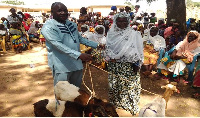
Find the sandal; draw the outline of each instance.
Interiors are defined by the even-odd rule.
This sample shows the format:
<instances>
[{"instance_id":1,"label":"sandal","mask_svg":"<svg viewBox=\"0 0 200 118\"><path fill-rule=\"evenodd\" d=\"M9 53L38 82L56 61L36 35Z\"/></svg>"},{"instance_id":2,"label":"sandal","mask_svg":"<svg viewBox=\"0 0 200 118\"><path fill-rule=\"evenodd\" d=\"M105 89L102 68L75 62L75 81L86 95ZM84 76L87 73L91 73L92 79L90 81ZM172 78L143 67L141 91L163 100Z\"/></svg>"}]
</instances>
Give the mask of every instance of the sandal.
<instances>
[{"instance_id":1,"label":"sandal","mask_svg":"<svg viewBox=\"0 0 200 118\"><path fill-rule=\"evenodd\" d=\"M185 80L181 80L184 82L182 83L188 84L189 82Z\"/></svg>"},{"instance_id":2,"label":"sandal","mask_svg":"<svg viewBox=\"0 0 200 118\"><path fill-rule=\"evenodd\" d=\"M200 94L198 93L196 93L191 96L194 98L200 98Z\"/></svg>"}]
</instances>

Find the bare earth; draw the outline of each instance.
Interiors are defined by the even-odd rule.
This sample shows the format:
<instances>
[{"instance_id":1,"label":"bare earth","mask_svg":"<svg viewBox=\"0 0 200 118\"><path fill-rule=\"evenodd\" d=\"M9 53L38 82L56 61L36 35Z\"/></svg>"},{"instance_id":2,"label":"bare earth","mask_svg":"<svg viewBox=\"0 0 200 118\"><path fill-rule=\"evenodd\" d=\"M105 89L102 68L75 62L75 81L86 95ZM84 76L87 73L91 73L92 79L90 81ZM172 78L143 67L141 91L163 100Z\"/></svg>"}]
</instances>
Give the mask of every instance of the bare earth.
<instances>
[{"instance_id":1,"label":"bare earth","mask_svg":"<svg viewBox=\"0 0 200 118\"><path fill-rule=\"evenodd\" d=\"M9 49L7 53L0 52L0 85L1 83L0 90L1 91L0 98L0 117L34 117L33 110L33 103L43 99L54 99L53 86L53 80L51 72L47 64L47 56L46 49L37 44L32 44L33 49L21 52L20 55L10 51ZM179 84L177 87L180 91L180 93L174 93L171 97L168 103L168 107L166 111L166 117L200 117L200 99L191 98L191 94L195 91L188 85ZM164 90L160 88L162 85L166 85L167 81L163 79L159 78L145 78L141 74L141 84L143 89L141 95L140 103L139 106L141 107L150 102L156 97L163 94ZM92 74L92 78L96 95L99 98L108 100L108 88L107 73L92 66L90 67ZM89 88L92 89L90 80L89 73L86 73L84 80ZM120 116L126 117L131 116L129 113L123 110L117 110ZM80 89L86 89L84 85ZM31 68L30 64L35 66Z\"/></svg>"}]
</instances>

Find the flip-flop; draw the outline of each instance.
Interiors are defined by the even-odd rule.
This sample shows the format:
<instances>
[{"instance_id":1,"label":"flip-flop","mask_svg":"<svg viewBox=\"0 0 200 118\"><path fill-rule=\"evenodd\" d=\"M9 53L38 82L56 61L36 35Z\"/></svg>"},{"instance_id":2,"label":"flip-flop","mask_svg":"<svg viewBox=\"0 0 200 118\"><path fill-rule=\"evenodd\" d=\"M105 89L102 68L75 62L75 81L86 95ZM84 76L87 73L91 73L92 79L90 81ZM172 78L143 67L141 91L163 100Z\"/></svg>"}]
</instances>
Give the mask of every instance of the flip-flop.
<instances>
[{"instance_id":1,"label":"flip-flop","mask_svg":"<svg viewBox=\"0 0 200 118\"><path fill-rule=\"evenodd\" d=\"M189 82L185 80L181 80L184 82L182 83L188 84Z\"/></svg>"}]
</instances>

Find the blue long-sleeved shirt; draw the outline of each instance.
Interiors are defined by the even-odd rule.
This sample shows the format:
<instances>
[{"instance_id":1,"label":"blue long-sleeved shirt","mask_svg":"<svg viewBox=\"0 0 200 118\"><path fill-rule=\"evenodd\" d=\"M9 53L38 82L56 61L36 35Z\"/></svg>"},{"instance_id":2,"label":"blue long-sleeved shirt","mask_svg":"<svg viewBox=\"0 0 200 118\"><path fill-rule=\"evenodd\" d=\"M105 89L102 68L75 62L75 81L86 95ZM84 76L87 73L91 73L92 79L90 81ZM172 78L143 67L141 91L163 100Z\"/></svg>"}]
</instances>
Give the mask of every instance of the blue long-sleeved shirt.
<instances>
[{"instance_id":1,"label":"blue long-sleeved shirt","mask_svg":"<svg viewBox=\"0 0 200 118\"><path fill-rule=\"evenodd\" d=\"M79 33L77 29L77 25L74 23L68 20L66 20L66 24L64 24L60 23L53 19L50 19L45 23L41 30L42 35L45 37L46 41L46 45L48 53L48 64L51 69L58 73L70 72L83 69L83 65L81 60L78 58L81 54L80 49L80 43L89 46L93 48L96 48L98 44L98 43L93 42L86 39L82 37Z\"/></svg>"}]
</instances>

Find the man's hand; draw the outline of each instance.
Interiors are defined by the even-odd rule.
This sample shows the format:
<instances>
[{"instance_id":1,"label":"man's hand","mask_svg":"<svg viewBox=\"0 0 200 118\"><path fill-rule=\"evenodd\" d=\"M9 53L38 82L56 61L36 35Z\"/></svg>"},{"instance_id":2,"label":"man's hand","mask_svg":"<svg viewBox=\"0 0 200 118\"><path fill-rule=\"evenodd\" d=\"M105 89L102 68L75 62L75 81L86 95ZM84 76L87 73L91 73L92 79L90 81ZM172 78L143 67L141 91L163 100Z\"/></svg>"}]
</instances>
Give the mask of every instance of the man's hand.
<instances>
[{"instance_id":1,"label":"man's hand","mask_svg":"<svg viewBox=\"0 0 200 118\"><path fill-rule=\"evenodd\" d=\"M93 57L92 59L92 55L84 53L83 53L79 56L79 60L80 59L83 61L87 61L85 62L89 61L92 61Z\"/></svg>"}]
</instances>

